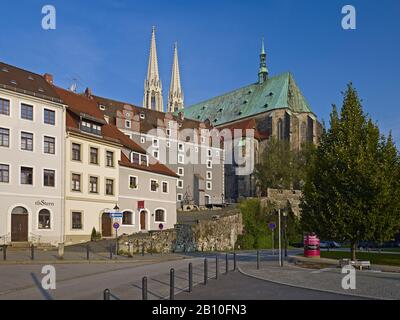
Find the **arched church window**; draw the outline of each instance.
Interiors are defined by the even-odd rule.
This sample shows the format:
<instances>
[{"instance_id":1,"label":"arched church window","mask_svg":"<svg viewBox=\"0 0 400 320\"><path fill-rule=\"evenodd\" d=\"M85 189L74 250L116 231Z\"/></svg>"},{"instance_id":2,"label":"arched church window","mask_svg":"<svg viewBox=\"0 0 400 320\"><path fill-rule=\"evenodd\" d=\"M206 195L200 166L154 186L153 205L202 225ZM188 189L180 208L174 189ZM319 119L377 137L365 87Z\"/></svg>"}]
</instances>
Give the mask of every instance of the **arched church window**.
<instances>
[{"instance_id":1,"label":"arched church window","mask_svg":"<svg viewBox=\"0 0 400 320\"><path fill-rule=\"evenodd\" d=\"M279 119L277 125L277 134L278 140L283 140L284 138L283 126L283 122L282 119Z\"/></svg>"}]
</instances>

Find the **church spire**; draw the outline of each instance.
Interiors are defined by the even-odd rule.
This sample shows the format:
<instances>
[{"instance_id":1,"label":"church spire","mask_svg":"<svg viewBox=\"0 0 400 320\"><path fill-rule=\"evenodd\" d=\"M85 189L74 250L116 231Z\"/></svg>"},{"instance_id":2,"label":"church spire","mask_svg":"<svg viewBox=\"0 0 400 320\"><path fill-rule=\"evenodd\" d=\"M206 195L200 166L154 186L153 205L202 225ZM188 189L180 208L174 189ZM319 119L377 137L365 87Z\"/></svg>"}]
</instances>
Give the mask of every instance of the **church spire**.
<instances>
[{"instance_id":1,"label":"church spire","mask_svg":"<svg viewBox=\"0 0 400 320\"><path fill-rule=\"evenodd\" d=\"M180 76L179 64L178 53L177 43L175 43L174 50L174 57L173 61L171 81L169 94L168 101L168 112L174 112L180 110L184 108L184 98L182 89L181 85Z\"/></svg>"},{"instance_id":2,"label":"church spire","mask_svg":"<svg viewBox=\"0 0 400 320\"><path fill-rule=\"evenodd\" d=\"M143 107L149 109L160 111L164 111L163 106L162 88L162 84L159 75L157 53L155 32L155 28L153 25L152 32L151 43L149 59L147 77L145 81L144 88L144 92Z\"/></svg>"},{"instance_id":3,"label":"church spire","mask_svg":"<svg viewBox=\"0 0 400 320\"><path fill-rule=\"evenodd\" d=\"M264 37L262 40L262 45L260 57L260 67L258 75L259 77L259 83L261 84L265 82L268 78L268 70L266 62L266 55L264 43Z\"/></svg>"}]
</instances>

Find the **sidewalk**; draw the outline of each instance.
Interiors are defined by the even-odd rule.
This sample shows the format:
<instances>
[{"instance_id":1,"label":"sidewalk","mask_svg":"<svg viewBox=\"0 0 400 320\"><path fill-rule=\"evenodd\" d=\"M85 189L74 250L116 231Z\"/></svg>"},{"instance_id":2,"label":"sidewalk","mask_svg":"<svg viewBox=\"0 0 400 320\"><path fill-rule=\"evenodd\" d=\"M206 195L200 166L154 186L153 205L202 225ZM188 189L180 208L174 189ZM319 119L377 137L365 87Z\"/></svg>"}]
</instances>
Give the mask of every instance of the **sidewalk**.
<instances>
[{"instance_id":1,"label":"sidewalk","mask_svg":"<svg viewBox=\"0 0 400 320\"><path fill-rule=\"evenodd\" d=\"M244 274L276 283L288 285L297 287L337 293L377 299L400 299L400 274L394 273L386 273L374 271L356 271L356 290L344 290L341 285L344 274L341 274L341 268L332 267L323 269L305 269L286 262L284 267L279 267L277 262L262 262L258 271L255 263L240 263L239 270Z\"/></svg>"}]
</instances>

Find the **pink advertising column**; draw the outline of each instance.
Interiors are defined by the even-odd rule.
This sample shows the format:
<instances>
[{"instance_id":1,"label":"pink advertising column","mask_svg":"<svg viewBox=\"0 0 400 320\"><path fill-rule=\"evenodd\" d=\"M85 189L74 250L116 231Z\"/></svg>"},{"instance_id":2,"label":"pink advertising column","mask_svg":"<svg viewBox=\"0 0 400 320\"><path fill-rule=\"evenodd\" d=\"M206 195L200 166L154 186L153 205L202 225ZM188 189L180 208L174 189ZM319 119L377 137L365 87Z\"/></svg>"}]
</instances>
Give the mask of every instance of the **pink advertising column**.
<instances>
[{"instance_id":1,"label":"pink advertising column","mask_svg":"<svg viewBox=\"0 0 400 320\"><path fill-rule=\"evenodd\" d=\"M320 258L320 239L313 233L304 236L304 255L305 257L316 258Z\"/></svg>"}]
</instances>

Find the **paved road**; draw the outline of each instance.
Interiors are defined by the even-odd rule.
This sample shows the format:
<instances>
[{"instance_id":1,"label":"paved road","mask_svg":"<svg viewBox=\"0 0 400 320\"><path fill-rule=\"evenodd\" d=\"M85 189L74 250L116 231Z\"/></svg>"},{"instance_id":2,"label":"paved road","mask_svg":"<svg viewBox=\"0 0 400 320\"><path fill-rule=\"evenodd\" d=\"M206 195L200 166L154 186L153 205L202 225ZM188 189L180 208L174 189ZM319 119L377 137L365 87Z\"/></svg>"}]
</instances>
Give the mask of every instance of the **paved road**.
<instances>
[{"instance_id":1,"label":"paved road","mask_svg":"<svg viewBox=\"0 0 400 320\"><path fill-rule=\"evenodd\" d=\"M219 280L210 280L207 286L200 285L195 288L193 293L182 292L176 296L175 300L361 300L361 298L338 294L298 288L276 284L246 276L238 272L233 272L228 275L222 275Z\"/></svg>"}]
</instances>

